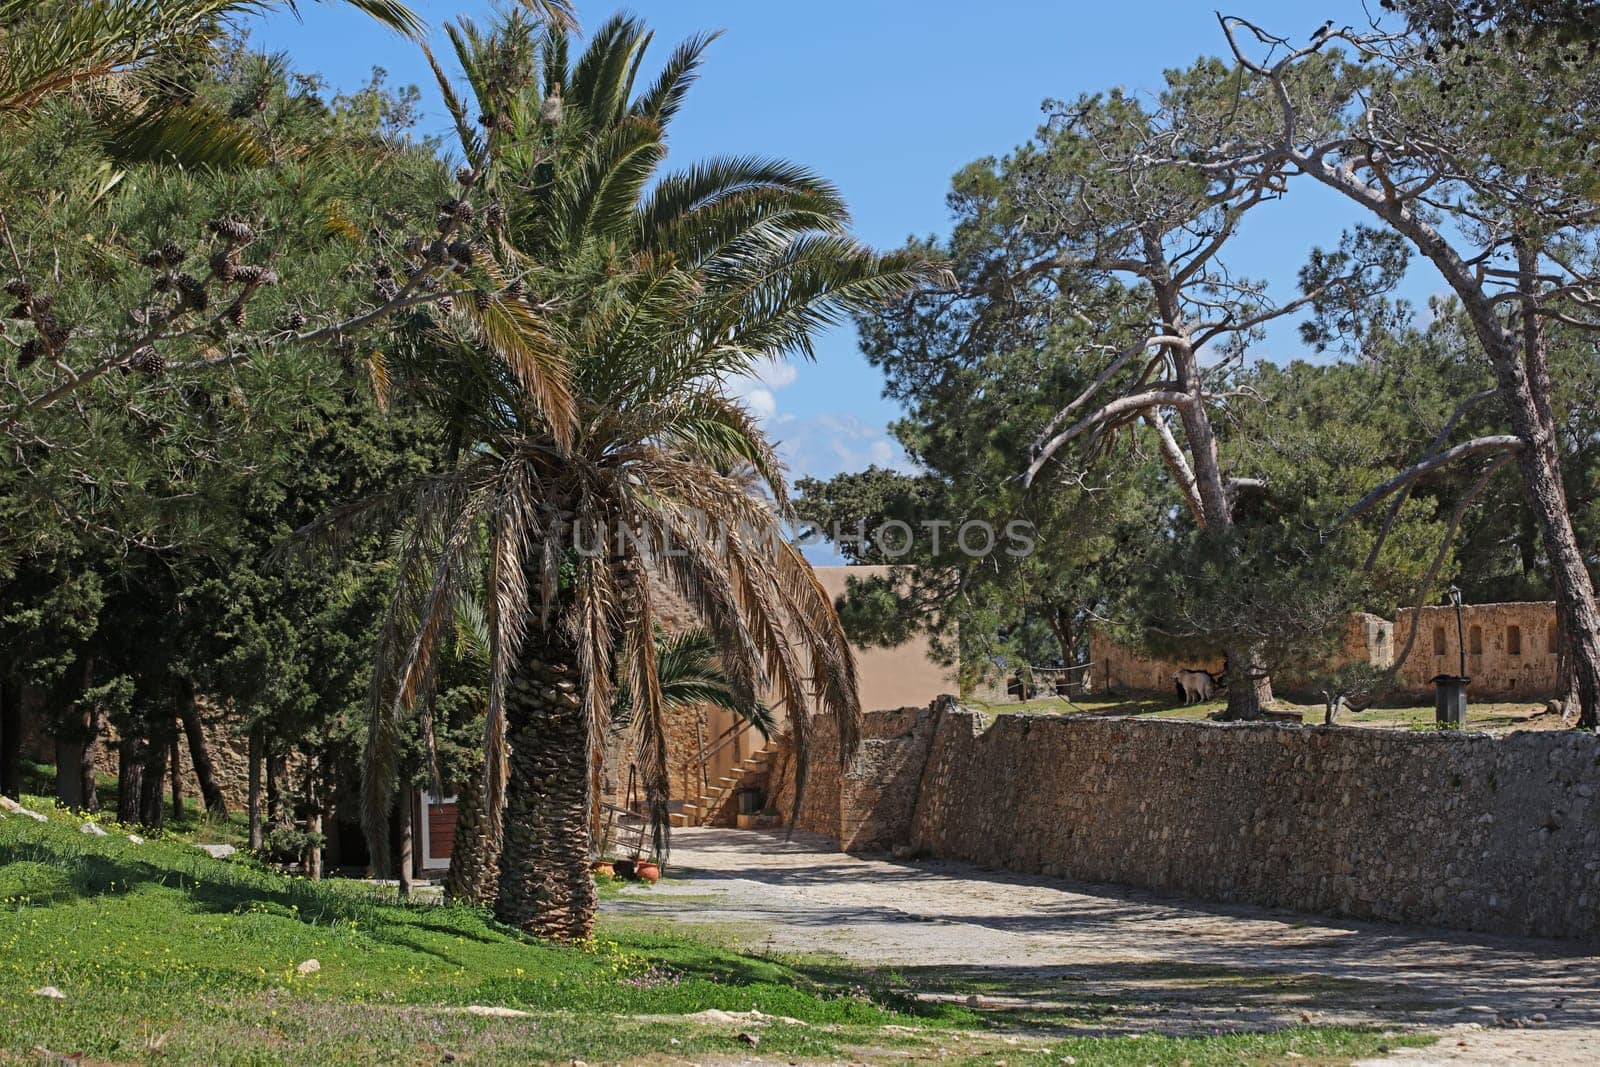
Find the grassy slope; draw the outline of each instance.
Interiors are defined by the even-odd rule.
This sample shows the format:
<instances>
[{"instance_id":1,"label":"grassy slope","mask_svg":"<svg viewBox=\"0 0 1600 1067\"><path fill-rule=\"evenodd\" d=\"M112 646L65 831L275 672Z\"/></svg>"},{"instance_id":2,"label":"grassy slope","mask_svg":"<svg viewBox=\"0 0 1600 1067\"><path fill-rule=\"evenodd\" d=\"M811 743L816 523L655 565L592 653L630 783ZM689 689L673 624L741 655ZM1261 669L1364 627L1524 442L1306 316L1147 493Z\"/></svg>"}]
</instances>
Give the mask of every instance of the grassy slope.
<instances>
[{"instance_id":1,"label":"grassy slope","mask_svg":"<svg viewBox=\"0 0 1600 1067\"><path fill-rule=\"evenodd\" d=\"M472 909L401 904L365 884L295 880L242 862L219 862L177 838L133 844L120 832L101 838L80 833L77 820L59 813L46 825L14 815L0 817L0 1062L59 1062L60 1054L86 1054L85 1063L373 1064L445 1062L508 1063L732 1056L748 1052L739 1032L758 1033L761 1052L786 1059L877 1058L873 1051L951 1048L954 1062L984 1062L999 1049L1011 1064L1056 1063L1066 1054L1094 1063L1276 1064L1291 1048L1311 1062L1342 1062L1374 1050L1380 1036L1341 1030L1308 1030L1196 1040L1073 1039L1061 1043L1036 1034L1010 1045L982 1015L962 1007L905 1000L887 991L887 979L839 968L743 956L690 938L618 930L589 945L565 947L528 943ZM682 1016L712 1008L790 1016L804 1024L695 1021ZM528 1018L484 1018L450 1010L469 1004L528 1010ZM63 1002L32 994L46 984L64 991ZM319 960L317 974L301 975L298 963Z\"/></svg>"}]
</instances>

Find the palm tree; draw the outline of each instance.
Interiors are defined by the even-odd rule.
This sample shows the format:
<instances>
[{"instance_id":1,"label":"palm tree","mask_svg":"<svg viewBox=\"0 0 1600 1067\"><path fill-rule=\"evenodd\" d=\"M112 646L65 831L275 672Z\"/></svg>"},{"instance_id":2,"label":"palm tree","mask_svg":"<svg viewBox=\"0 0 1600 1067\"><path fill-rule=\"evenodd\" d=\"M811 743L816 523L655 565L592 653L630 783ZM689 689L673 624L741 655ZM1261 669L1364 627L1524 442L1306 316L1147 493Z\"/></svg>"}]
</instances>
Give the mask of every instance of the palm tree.
<instances>
[{"instance_id":1,"label":"palm tree","mask_svg":"<svg viewBox=\"0 0 1600 1067\"><path fill-rule=\"evenodd\" d=\"M650 86L634 91L650 33L630 17L608 21L573 63L568 33L510 16L485 35L466 23L450 31L479 119L440 76L468 161L463 173L490 207L471 222L476 241L451 250L473 292L439 328L391 353L395 382L438 411L457 443L459 460L408 495L330 517L326 527L401 509L409 515L393 605L378 649L365 792L368 835L381 853L404 715L423 714L460 589L483 583L490 644L484 795L492 837L502 844L496 915L541 936L582 939L591 933L596 899L590 871L592 784L618 689L626 693L629 742L640 771L658 851L666 852L668 790L664 694L651 576L684 596L713 636L729 689L743 702L770 691L788 710L803 769L810 716L830 715L850 752L860 716L852 656L828 596L782 530L788 500L782 467L761 429L723 384L765 358L810 354L813 331L925 281L933 271L924 261L876 254L847 235L847 210L831 184L792 163L746 157L714 159L657 179L667 127L694 78L709 37L681 44ZM766 495L727 470L754 469Z\"/></svg>"},{"instance_id":2,"label":"palm tree","mask_svg":"<svg viewBox=\"0 0 1600 1067\"><path fill-rule=\"evenodd\" d=\"M685 709L721 709L751 724L766 739L776 727L772 708L750 694L740 692L721 665L718 641L707 629L696 627L674 634L656 632L656 658L663 707L670 712ZM492 903L497 889L499 856L496 844L490 837L480 775L472 775L462 782L457 797L454 841L444 890L452 901L475 904ZM614 692L611 726L614 734L627 730L633 702L625 684L616 685ZM489 659L486 619L480 627L475 614L469 637L473 661L487 670Z\"/></svg>"},{"instance_id":3,"label":"palm tree","mask_svg":"<svg viewBox=\"0 0 1600 1067\"><path fill-rule=\"evenodd\" d=\"M246 126L199 100L173 98L170 66L210 58L232 19L281 7L296 13L296 0L0 0L0 124L27 120L48 102L71 94L103 134L113 152L125 158L164 159L191 167L238 168L265 164L265 151ZM403 36L420 41L427 27L403 0L339 0ZM537 18L567 27L575 23L571 0L519 0Z\"/></svg>"},{"instance_id":4,"label":"palm tree","mask_svg":"<svg viewBox=\"0 0 1600 1067\"><path fill-rule=\"evenodd\" d=\"M161 57L206 50L218 36L226 19L278 6L273 0L0 0L0 113L29 111L53 96L106 83ZM401 0L344 0L385 25L410 37L420 37L425 26Z\"/></svg>"}]
</instances>

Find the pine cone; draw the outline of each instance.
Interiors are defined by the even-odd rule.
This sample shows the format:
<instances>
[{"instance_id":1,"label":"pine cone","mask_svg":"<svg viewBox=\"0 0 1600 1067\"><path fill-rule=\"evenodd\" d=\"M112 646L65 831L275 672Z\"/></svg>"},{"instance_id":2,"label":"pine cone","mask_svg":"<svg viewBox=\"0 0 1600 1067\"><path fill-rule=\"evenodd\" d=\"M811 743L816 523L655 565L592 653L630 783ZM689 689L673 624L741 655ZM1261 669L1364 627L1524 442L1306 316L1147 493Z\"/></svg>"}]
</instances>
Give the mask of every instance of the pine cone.
<instances>
[{"instance_id":1,"label":"pine cone","mask_svg":"<svg viewBox=\"0 0 1600 1067\"><path fill-rule=\"evenodd\" d=\"M478 176L475 170L468 166L461 166L456 172L456 179L458 183L465 187L470 188L476 183Z\"/></svg>"},{"instance_id":2,"label":"pine cone","mask_svg":"<svg viewBox=\"0 0 1600 1067\"><path fill-rule=\"evenodd\" d=\"M141 256L140 263L147 268L154 269L159 269L165 265L163 256L161 250L151 250Z\"/></svg>"},{"instance_id":3,"label":"pine cone","mask_svg":"<svg viewBox=\"0 0 1600 1067\"><path fill-rule=\"evenodd\" d=\"M10 280L4 287L5 293L20 301L28 301L33 295L33 289L31 285L21 278Z\"/></svg>"},{"instance_id":4,"label":"pine cone","mask_svg":"<svg viewBox=\"0 0 1600 1067\"><path fill-rule=\"evenodd\" d=\"M502 227L506 220L506 214L502 205L497 201L490 204L486 212L486 220L491 227L498 229Z\"/></svg>"},{"instance_id":5,"label":"pine cone","mask_svg":"<svg viewBox=\"0 0 1600 1067\"><path fill-rule=\"evenodd\" d=\"M157 350L150 346L143 346L133 351L128 360L128 366L132 369L150 375L157 375L163 372L166 366L165 359Z\"/></svg>"},{"instance_id":6,"label":"pine cone","mask_svg":"<svg viewBox=\"0 0 1600 1067\"><path fill-rule=\"evenodd\" d=\"M525 286L522 278L517 278L510 281L505 287L502 294L509 300L518 300L523 297L525 290Z\"/></svg>"},{"instance_id":7,"label":"pine cone","mask_svg":"<svg viewBox=\"0 0 1600 1067\"><path fill-rule=\"evenodd\" d=\"M278 277L272 269L258 265L245 264L236 267L234 271L234 280L249 288L272 286L278 282Z\"/></svg>"},{"instance_id":8,"label":"pine cone","mask_svg":"<svg viewBox=\"0 0 1600 1067\"><path fill-rule=\"evenodd\" d=\"M243 245L252 242L256 235L254 229L248 224L240 220L230 218L214 219L208 225L208 229L213 233L222 238L231 245Z\"/></svg>"},{"instance_id":9,"label":"pine cone","mask_svg":"<svg viewBox=\"0 0 1600 1067\"><path fill-rule=\"evenodd\" d=\"M39 310L36 304L33 319L35 328L48 347L53 350L65 343L71 332L71 328L63 326L53 313L46 310Z\"/></svg>"},{"instance_id":10,"label":"pine cone","mask_svg":"<svg viewBox=\"0 0 1600 1067\"><path fill-rule=\"evenodd\" d=\"M472 203L465 201L460 201L454 213L455 217L464 225L468 225L474 220L476 213Z\"/></svg>"},{"instance_id":11,"label":"pine cone","mask_svg":"<svg viewBox=\"0 0 1600 1067\"><path fill-rule=\"evenodd\" d=\"M386 303L395 298L398 292L398 286L392 278L380 278L375 281L374 292L380 302Z\"/></svg>"},{"instance_id":12,"label":"pine cone","mask_svg":"<svg viewBox=\"0 0 1600 1067\"><path fill-rule=\"evenodd\" d=\"M435 306L441 315L446 316L453 314L455 307L453 298L447 295L440 298L435 302Z\"/></svg>"},{"instance_id":13,"label":"pine cone","mask_svg":"<svg viewBox=\"0 0 1600 1067\"><path fill-rule=\"evenodd\" d=\"M423 251L424 245L424 240L419 236L413 235L406 238L402 246L405 252L410 255L418 255Z\"/></svg>"},{"instance_id":14,"label":"pine cone","mask_svg":"<svg viewBox=\"0 0 1600 1067\"><path fill-rule=\"evenodd\" d=\"M488 310L492 303L492 297L488 292L480 290L475 290L472 295L473 302L478 311L483 312Z\"/></svg>"},{"instance_id":15,"label":"pine cone","mask_svg":"<svg viewBox=\"0 0 1600 1067\"><path fill-rule=\"evenodd\" d=\"M242 328L246 324L247 314L245 302L241 300L236 302L225 312L225 321L236 328Z\"/></svg>"},{"instance_id":16,"label":"pine cone","mask_svg":"<svg viewBox=\"0 0 1600 1067\"><path fill-rule=\"evenodd\" d=\"M196 311L203 311L207 308L209 301L207 292L203 284L195 277L186 273L179 273L176 278L176 285L183 299L184 305Z\"/></svg>"},{"instance_id":17,"label":"pine cone","mask_svg":"<svg viewBox=\"0 0 1600 1067\"><path fill-rule=\"evenodd\" d=\"M158 292L167 292L172 290L176 283L176 276L169 272L164 272L157 276L153 283L153 289Z\"/></svg>"},{"instance_id":18,"label":"pine cone","mask_svg":"<svg viewBox=\"0 0 1600 1067\"><path fill-rule=\"evenodd\" d=\"M307 316L301 311L297 309L290 312L285 320L285 329L293 331L299 331L304 329L308 322Z\"/></svg>"},{"instance_id":19,"label":"pine cone","mask_svg":"<svg viewBox=\"0 0 1600 1067\"><path fill-rule=\"evenodd\" d=\"M184 246L174 241L170 240L163 244L160 254L165 265L169 267L179 267L187 257L187 251Z\"/></svg>"},{"instance_id":20,"label":"pine cone","mask_svg":"<svg viewBox=\"0 0 1600 1067\"><path fill-rule=\"evenodd\" d=\"M235 277L239 264L237 259L231 250L226 252L217 252L210 257L209 264L211 270L218 279L225 283L231 282Z\"/></svg>"},{"instance_id":21,"label":"pine cone","mask_svg":"<svg viewBox=\"0 0 1600 1067\"><path fill-rule=\"evenodd\" d=\"M24 369L36 362L45 349L43 343L36 339L28 339L20 347L17 358L17 365L19 369Z\"/></svg>"},{"instance_id":22,"label":"pine cone","mask_svg":"<svg viewBox=\"0 0 1600 1067\"><path fill-rule=\"evenodd\" d=\"M470 267L474 264L475 255L473 247L469 242L457 241L449 244L447 249L450 257L463 267Z\"/></svg>"},{"instance_id":23,"label":"pine cone","mask_svg":"<svg viewBox=\"0 0 1600 1067\"><path fill-rule=\"evenodd\" d=\"M381 279L393 278L394 274L393 266L387 260L379 259L374 262L372 269L375 277Z\"/></svg>"},{"instance_id":24,"label":"pine cone","mask_svg":"<svg viewBox=\"0 0 1600 1067\"><path fill-rule=\"evenodd\" d=\"M438 211L440 215L453 218L464 205L463 201L456 199L447 199L440 202L438 206Z\"/></svg>"}]
</instances>

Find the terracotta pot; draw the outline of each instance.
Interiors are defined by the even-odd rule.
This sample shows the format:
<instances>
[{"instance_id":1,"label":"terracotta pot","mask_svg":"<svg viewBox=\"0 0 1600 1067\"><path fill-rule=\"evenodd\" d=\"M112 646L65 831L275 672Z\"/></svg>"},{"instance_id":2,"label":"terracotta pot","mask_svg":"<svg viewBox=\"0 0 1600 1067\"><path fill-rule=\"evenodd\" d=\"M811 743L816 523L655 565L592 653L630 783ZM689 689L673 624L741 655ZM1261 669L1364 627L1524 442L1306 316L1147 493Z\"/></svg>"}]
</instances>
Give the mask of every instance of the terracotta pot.
<instances>
[{"instance_id":1,"label":"terracotta pot","mask_svg":"<svg viewBox=\"0 0 1600 1067\"><path fill-rule=\"evenodd\" d=\"M636 861L634 868L634 874L637 879L653 884L661 878L661 867L654 861Z\"/></svg>"},{"instance_id":2,"label":"terracotta pot","mask_svg":"<svg viewBox=\"0 0 1600 1067\"><path fill-rule=\"evenodd\" d=\"M608 879L614 879L617 875L612 861L597 861L592 864L592 871L596 877L602 877Z\"/></svg>"}]
</instances>

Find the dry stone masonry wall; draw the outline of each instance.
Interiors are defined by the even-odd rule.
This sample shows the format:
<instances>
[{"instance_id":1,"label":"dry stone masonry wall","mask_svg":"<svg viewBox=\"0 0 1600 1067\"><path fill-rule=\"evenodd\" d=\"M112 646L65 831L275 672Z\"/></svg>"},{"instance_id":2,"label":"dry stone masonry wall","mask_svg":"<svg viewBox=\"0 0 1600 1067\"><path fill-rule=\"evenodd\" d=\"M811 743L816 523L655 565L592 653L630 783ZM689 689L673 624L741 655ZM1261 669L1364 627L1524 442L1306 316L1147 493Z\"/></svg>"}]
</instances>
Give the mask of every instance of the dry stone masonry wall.
<instances>
[{"instance_id":1,"label":"dry stone masonry wall","mask_svg":"<svg viewBox=\"0 0 1600 1067\"><path fill-rule=\"evenodd\" d=\"M1084 881L1131 885L1218 901L1236 901L1328 914L1508 933L1600 940L1600 739L1558 730L1492 736L1136 719L1003 715L989 726L978 712L938 705L871 714L862 749L838 781L838 807L809 795L801 826L833 834L847 850L896 850Z\"/></svg>"}]
</instances>

